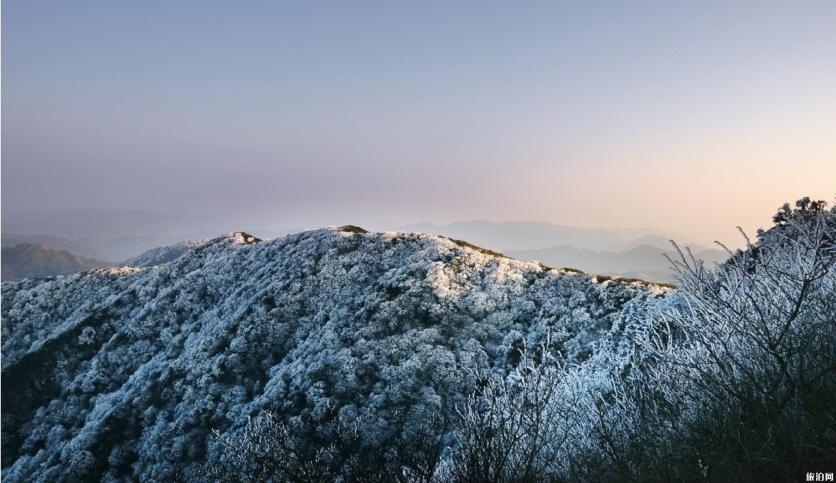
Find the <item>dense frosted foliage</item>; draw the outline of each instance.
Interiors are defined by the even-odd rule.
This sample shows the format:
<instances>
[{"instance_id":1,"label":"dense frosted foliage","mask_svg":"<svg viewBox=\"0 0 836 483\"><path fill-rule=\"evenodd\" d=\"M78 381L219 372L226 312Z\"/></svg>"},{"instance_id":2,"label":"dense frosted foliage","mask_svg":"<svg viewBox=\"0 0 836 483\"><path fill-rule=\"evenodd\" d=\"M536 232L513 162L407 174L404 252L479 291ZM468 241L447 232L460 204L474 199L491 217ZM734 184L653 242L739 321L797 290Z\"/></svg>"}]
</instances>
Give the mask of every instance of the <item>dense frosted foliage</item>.
<instances>
[{"instance_id":1,"label":"dense frosted foliage","mask_svg":"<svg viewBox=\"0 0 836 483\"><path fill-rule=\"evenodd\" d=\"M476 389L475 373L509 374L519 362L519 348L540 346L549 337L554 352L569 366L582 368L584 386L608 385L608 374L627 363L637 346L626 341L625 332L641 330L647 319L671 302L670 289L650 284L597 279L586 275L518 261L444 237L402 233L367 233L356 226L307 232L266 242L242 233L150 254L137 262L148 267L98 270L70 276L3 283L3 479L9 481L47 481L88 479L166 481L178 475L193 475L220 450L209 442L213 428L229 434L247 425L248 418L268 411L314 438L327 438L334 421L359 421L356 446L374 451L403 447L434 415L447 413Z\"/></svg>"},{"instance_id":2,"label":"dense frosted foliage","mask_svg":"<svg viewBox=\"0 0 836 483\"><path fill-rule=\"evenodd\" d=\"M146 251L137 256L125 261L124 265L135 267L150 267L163 264L172 261L189 252L209 242L209 240L189 240L171 245L154 248Z\"/></svg>"}]
</instances>

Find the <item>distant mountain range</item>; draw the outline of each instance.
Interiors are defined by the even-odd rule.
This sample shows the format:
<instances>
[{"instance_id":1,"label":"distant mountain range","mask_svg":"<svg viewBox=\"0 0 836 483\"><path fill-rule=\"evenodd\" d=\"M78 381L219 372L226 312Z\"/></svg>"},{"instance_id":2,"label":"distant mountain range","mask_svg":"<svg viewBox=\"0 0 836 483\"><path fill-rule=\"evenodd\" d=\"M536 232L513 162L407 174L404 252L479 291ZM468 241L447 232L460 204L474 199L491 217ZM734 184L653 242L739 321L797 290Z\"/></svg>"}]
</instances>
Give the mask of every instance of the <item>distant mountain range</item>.
<instances>
[{"instance_id":1,"label":"distant mountain range","mask_svg":"<svg viewBox=\"0 0 836 483\"><path fill-rule=\"evenodd\" d=\"M508 255L523 260L540 262L548 266L561 267L574 267L590 273L613 275L664 282L673 281L669 261L665 256L677 259L678 255L673 248L665 250L655 245L643 244L625 251L597 251L565 245L533 250L517 250L505 252ZM729 256L725 251L717 249L704 249L692 252L696 258L702 260L710 267L725 260Z\"/></svg>"},{"instance_id":2,"label":"distant mountain range","mask_svg":"<svg viewBox=\"0 0 836 483\"><path fill-rule=\"evenodd\" d=\"M101 255L102 251L95 247L90 241L84 240L73 240L51 235L22 235L9 232L4 228L2 234L2 248L10 248L25 243L44 245L56 250L64 250L88 258L108 258Z\"/></svg>"},{"instance_id":3,"label":"distant mountain range","mask_svg":"<svg viewBox=\"0 0 836 483\"><path fill-rule=\"evenodd\" d=\"M32 261L33 267L15 266L16 273L36 274L43 276L68 273L69 267L76 266L81 270L94 266L120 265L143 266L149 261L169 261L192 247L182 240L206 239L211 227L221 225L218 221L197 220L137 211L100 210L62 213L42 212L5 216L3 222L2 247L11 247L24 243L32 243L91 261L74 265L57 262L52 268L46 262L49 257ZM393 228L400 232L418 232L436 234L467 241L524 260L536 260L553 267L572 267L591 273L638 278L663 282L671 281L671 274L665 254L672 255L671 237L645 229L584 228L538 222L510 222L467 221L441 225L426 223L394 227L375 227L376 229ZM705 260L709 265L725 258L725 252L688 243L697 257ZM255 231L266 239L286 234L281 230Z\"/></svg>"},{"instance_id":4,"label":"distant mountain range","mask_svg":"<svg viewBox=\"0 0 836 483\"><path fill-rule=\"evenodd\" d=\"M403 231L432 233L470 241L475 244L497 250L509 256L528 261L537 260L549 266L574 268L591 273L638 278L662 282L672 282L672 275L666 255L675 255L670 236L639 229L584 228L537 222L507 222L469 221L442 225L426 223L401 227ZM726 259L727 255L723 250L709 248L683 240L675 235L684 246L689 246L696 257L704 260L709 265Z\"/></svg>"},{"instance_id":5,"label":"distant mountain range","mask_svg":"<svg viewBox=\"0 0 836 483\"><path fill-rule=\"evenodd\" d=\"M565 245L599 251L624 251L643 245L653 245L666 249L672 248L669 239L676 238L694 247L692 243L675 234L661 234L648 229L593 228L578 227L539 222L511 222L468 221L439 225L424 223L397 227L397 231L432 233L465 240L478 245L506 251L541 249Z\"/></svg>"},{"instance_id":6,"label":"distant mountain range","mask_svg":"<svg viewBox=\"0 0 836 483\"><path fill-rule=\"evenodd\" d=\"M268 237L282 236L295 230L278 228L256 230L249 226L241 226L222 218L175 216L136 210L83 210L63 212L41 211L8 214L2 213L2 246L7 247L26 242L43 244L55 249L69 251L85 257L117 262L131 258L149 249L178 243L184 240L205 239L222 232L230 232L237 229L247 228Z\"/></svg>"},{"instance_id":7,"label":"distant mountain range","mask_svg":"<svg viewBox=\"0 0 836 483\"><path fill-rule=\"evenodd\" d=\"M96 268L101 268L109 266L108 262L83 257L66 251L54 249L44 245L32 243L23 243L15 246L2 248L2 280L17 280L27 278L34 278L75 273Z\"/></svg>"}]
</instances>

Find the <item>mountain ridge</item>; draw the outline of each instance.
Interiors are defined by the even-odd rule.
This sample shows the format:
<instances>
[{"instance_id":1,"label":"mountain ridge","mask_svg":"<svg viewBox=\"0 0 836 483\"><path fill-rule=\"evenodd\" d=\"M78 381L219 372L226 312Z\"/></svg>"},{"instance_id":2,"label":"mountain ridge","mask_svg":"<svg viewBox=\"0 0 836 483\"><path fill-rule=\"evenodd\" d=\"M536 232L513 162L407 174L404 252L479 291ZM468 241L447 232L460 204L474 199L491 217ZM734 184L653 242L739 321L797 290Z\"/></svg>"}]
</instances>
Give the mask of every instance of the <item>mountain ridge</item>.
<instances>
[{"instance_id":1,"label":"mountain ridge","mask_svg":"<svg viewBox=\"0 0 836 483\"><path fill-rule=\"evenodd\" d=\"M513 221L499 222L480 220L455 222L446 224L423 223L399 226L397 230L431 233L463 239L478 245L493 247L502 251L541 249L559 245L570 245L597 250L626 250L644 243L649 243L668 249L670 238L683 239L687 238L673 232L663 236L655 229L593 228L532 221Z\"/></svg>"},{"instance_id":2,"label":"mountain ridge","mask_svg":"<svg viewBox=\"0 0 836 483\"><path fill-rule=\"evenodd\" d=\"M506 252L511 256L523 260L539 261L548 265L564 266L571 265L592 273L636 277L666 283L674 282L673 274L668 257L676 258L676 252L671 245L665 249L654 245L642 244L625 251L599 251L567 245L560 245L537 250L514 250ZM709 266L725 261L728 257L728 253L718 249L691 249L695 257L702 260Z\"/></svg>"},{"instance_id":3,"label":"mountain ridge","mask_svg":"<svg viewBox=\"0 0 836 483\"><path fill-rule=\"evenodd\" d=\"M214 450L208 439L211 429L241 429L249 416L265 409L306 423L312 437L338 413L370 422L365 441L371 456L378 445L396 443L401 434L440 403L468 391L467 368L482 367L503 371L513 362L507 358L518 344L536 345L558 333L560 347L570 361L585 361L594 353L594 342L612 338L637 315L665 301L669 288L641 281L599 280L593 276L503 257L443 237L411 233L365 233L353 229L327 228L265 241L240 233L217 238L163 264L144 268L113 268L48 279L3 283L3 378L16 384L3 384L4 479L21 482L33 479L170 479L180 469L195 471Z\"/></svg>"},{"instance_id":4,"label":"mountain ridge","mask_svg":"<svg viewBox=\"0 0 836 483\"><path fill-rule=\"evenodd\" d=\"M83 257L64 250L57 250L42 244L28 242L9 247L2 247L2 280L6 281L24 278L40 277L69 274L91 269L109 266L109 262Z\"/></svg>"}]
</instances>

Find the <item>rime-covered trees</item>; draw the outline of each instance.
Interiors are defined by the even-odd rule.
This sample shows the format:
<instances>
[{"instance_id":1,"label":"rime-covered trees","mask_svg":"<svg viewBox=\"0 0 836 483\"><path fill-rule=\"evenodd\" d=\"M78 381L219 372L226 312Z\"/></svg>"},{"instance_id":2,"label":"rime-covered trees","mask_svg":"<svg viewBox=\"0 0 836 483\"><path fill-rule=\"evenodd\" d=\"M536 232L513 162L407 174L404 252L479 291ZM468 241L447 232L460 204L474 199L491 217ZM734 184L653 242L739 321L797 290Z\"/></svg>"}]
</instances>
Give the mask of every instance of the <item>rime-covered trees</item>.
<instances>
[{"instance_id":1,"label":"rime-covered trees","mask_svg":"<svg viewBox=\"0 0 836 483\"><path fill-rule=\"evenodd\" d=\"M689 408L689 417L682 422L694 454L699 456L705 473L721 479L794 479L806 469L827 462L836 463L836 440L833 399L836 387L836 213L822 202L801 199L793 211L786 206L775 216L776 227L759 233L757 242L747 241L747 249L730 254L729 260L711 272L684 254L675 264L686 303L681 308L666 315L648 343L649 352L664 362L665 376L678 380L666 397ZM662 371L654 374L664 381Z\"/></svg>"},{"instance_id":2,"label":"rime-covered trees","mask_svg":"<svg viewBox=\"0 0 836 483\"><path fill-rule=\"evenodd\" d=\"M615 416L598 426L598 450L593 452L596 467L622 479L642 480L783 481L800 479L805 469L831 467L836 463L836 429L833 400L836 384L836 213L822 202L801 199L793 210L786 204L775 217L775 227L758 233L758 239L730 255L729 261L711 270L685 252L674 262L680 285L668 308L650 320L647 327L632 337L639 355L631 362L631 370L614 387L619 396L598 410Z\"/></svg>"},{"instance_id":3,"label":"rime-covered trees","mask_svg":"<svg viewBox=\"0 0 836 483\"><path fill-rule=\"evenodd\" d=\"M454 446L440 469L440 475L446 480L461 482L527 482L559 480L560 475L555 461L565 456L563 445L570 436L578 419L574 412L575 393L565 380L571 377L549 348L548 341L532 356L525 348L521 349L518 363L507 376L475 373L477 388L456 411Z\"/></svg>"},{"instance_id":4,"label":"rime-covered trees","mask_svg":"<svg viewBox=\"0 0 836 483\"><path fill-rule=\"evenodd\" d=\"M377 234L326 228L265 242L246 236L230 236L192 245L175 259L149 267L100 270L66 277L3 284L3 475L10 481L79 478L161 480L186 477L222 457L222 445L212 443L212 429L224 438L242 434L249 421L269 412L308 448L328 448L334 441L342 420L360 428L329 456L327 471L357 475L357 468L400 478L429 479L450 444L453 410L476 388L470 370L507 374L518 365L518 347L540 345L548 334L560 334L554 345L569 361L590 358L589 343L605 338L620 323L625 306L657 303L668 290L649 284L616 282L597 283L591 278L492 255L440 237L398 233Z\"/></svg>"},{"instance_id":5,"label":"rime-covered trees","mask_svg":"<svg viewBox=\"0 0 836 483\"><path fill-rule=\"evenodd\" d=\"M224 237L190 247L178 258L153 267L103 270L71 276L3 284L3 475L9 481L100 480L343 481L767 481L796 479L799 471L833 463L836 324L835 214L822 203L804 200L779 212L774 226L713 270L684 253L675 262L680 288L597 278L501 257L441 237L331 229L303 233L264 243L245 235Z\"/></svg>"}]
</instances>

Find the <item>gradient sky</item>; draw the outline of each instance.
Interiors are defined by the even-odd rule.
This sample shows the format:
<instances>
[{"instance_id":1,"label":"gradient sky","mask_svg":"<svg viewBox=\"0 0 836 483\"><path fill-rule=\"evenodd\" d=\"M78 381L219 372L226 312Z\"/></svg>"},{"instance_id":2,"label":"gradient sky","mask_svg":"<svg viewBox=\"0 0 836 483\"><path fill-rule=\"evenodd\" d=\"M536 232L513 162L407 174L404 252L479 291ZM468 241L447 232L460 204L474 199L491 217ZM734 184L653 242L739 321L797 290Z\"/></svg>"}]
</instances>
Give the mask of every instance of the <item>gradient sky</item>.
<instances>
[{"instance_id":1,"label":"gradient sky","mask_svg":"<svg viewBox=\"0 0 836 483\"><path fill-rule=\"evenodd\" d=\"M750 230L765 225L780 203L807 194L832 201L836 193L836 2L450 2L346 2L72 1L6 0L2 3L2 212L113 208L264 220L285 226L336 224L442 222L471 219L547 221L578 226L653 227L703 239L732 239L735 224Z\"/></svg>"}]
</instances>

